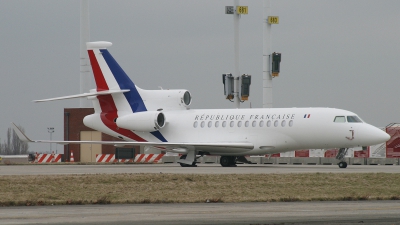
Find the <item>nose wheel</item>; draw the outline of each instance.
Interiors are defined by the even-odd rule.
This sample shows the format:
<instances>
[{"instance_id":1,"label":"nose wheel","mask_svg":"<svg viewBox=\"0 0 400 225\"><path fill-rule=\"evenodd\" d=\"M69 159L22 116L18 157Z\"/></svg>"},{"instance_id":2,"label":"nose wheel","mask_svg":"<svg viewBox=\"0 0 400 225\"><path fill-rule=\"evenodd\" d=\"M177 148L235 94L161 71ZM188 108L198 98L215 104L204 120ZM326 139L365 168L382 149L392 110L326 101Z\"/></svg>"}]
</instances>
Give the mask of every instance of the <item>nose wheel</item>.
<instances>
[{"instance_id":1,"label":"nose wheel","mask_svg":"<svg viewBox=\"0 0 400 225\"><path fill-rule=\"evenodd\" d=\"M347 163L342 161L343 162L339 162L338 164L339 168L346 168L347 167Z\"/></svg>"}]
</instances>

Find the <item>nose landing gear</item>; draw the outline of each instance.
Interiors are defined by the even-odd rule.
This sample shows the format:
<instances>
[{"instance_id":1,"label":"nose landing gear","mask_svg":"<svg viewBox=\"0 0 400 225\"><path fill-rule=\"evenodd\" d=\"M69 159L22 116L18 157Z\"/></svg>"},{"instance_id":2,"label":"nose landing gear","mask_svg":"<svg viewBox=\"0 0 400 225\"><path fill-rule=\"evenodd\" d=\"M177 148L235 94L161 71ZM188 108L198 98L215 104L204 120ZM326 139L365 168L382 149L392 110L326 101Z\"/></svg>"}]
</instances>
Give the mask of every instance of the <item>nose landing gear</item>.
<instances>
[{"instance_id":1,"label":"nose landing gear","mask_svg":"<svg viewBox=\"0 0 400 225\"><path fill-rule=\"evenodd\" d=\"M340 162L338 164L339 168L345 168L347 167L347 163L344 160L345 155L347 154L348 148L340 148L337 155L336 154L336 159L340 160Z\"/></svg>"}]
</instances>

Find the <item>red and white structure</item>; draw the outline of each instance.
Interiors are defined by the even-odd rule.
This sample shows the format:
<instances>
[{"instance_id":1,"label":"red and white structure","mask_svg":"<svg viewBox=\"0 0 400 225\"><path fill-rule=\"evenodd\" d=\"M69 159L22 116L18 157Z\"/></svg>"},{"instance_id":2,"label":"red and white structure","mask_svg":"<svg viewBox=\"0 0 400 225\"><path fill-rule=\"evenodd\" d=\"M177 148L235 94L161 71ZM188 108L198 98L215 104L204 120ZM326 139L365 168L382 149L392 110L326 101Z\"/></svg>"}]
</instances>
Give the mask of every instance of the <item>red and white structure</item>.
<instances>
[{"instance_id":1,"label":"red and white structure","mask_svg":"<svg viewBox=\"0 0 400 225\"><path fill-rule=\"evenodd\" d=\"M137 154L135 158L133 159L119 159L119 160L115 158L115 154L97 154L96 157L96 162L99 163L106 163L121 162L125 162L144 163L161 163L162 161L162 157L165 155L163 154Z\"/></svg>"},{"instance_id":2,"label":"red and white structure","mask_svg":"<svg viewBox=\"0 0 400 225\"><path fill-rule=\"evenodd\" d=\"M40 154L36 153L35 162L36 163L58 163L62 162L61 157L62 159L62 154Z\"/></svg>"}]
</instances>

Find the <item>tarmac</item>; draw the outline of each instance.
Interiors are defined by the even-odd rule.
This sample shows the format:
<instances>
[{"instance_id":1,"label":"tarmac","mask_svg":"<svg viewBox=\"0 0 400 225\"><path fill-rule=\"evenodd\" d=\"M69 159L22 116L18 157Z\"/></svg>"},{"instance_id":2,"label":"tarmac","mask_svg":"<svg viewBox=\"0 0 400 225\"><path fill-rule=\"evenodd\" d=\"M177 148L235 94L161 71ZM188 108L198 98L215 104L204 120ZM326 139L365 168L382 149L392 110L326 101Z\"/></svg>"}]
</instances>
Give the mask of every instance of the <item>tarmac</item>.
<instances>
[{"instance_id":1,"label":"tarmac","mask_svg":"<svg viewBox=\"0 0 400 225\"><path fill-rule=\"evenodd\" d=\"M97 205L80 205L17 207L4 207L0 209L0 224L111 224L115 225L124 224L178 224L216 224L220 225L233 224L357 224L400 224L400 200L387 201L297 202L239 203L156 204ZM105 173L109 174L134 173L223 174L257 174L313 173L400 173L400 166L382 166L350 165L345 169L341 169L334 165L279 165L241 164L236 167L222 167L217 164L200 164L196 167L183 168L175 164L112 164L90 165L20 165L0 166L0 176L73 174L92 174Z\"/></svg>"},{"instance_id":2,"label":"tarmac","mask_svg":"<svg viewBox=\"0 0 400 225\"><path fill-rule=\"evenodd\" d=\"M148 225L152 224L169 225L198 224L234 225L267 224L375 224L379 225L394 224L400 224L400 201L360 201L356 202L285 202L263 203L219 203L175 204L148 204L126 205L94 205L58 206L12 207L0 208L0 223L4 225L13 224L111 224L115 225L128 224L135 224Z\"/></svg>"},{"instance_id":3,"label":"tarmac","mask_svg":"<svg viewBox=\"0 0 400 225\"><path fill-rule=\"evenodd\" d=\"M105 164L89 165L67 164L41 164L0 166L0 175L44 175L67 174L92 174L103 173L107 174L126 173L164 173L187 174L270 174L293 173L378 173L400 173L400 166L396 165L350 165L343 170L336 165L290 165L268 164L240 164L236 167L222 167L218 164L200 164L196 167L188 167L182 168L176 163L171 164Z\"/></svg>"}]
</instances>

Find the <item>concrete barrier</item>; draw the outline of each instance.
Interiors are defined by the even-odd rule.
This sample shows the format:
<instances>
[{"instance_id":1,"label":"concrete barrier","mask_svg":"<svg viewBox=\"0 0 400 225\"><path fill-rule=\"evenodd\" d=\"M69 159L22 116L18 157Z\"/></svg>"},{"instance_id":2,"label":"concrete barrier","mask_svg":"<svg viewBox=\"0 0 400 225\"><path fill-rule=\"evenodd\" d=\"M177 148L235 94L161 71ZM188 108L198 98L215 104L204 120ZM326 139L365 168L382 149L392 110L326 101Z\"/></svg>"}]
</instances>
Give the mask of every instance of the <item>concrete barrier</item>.
<instances>
[{"instance_id":1,"label":"concrete barrier","mask_svg":"<svg viewBox=\"0 0 400 225\"><path fill-rule=\"evenodd\" d=\"M255 156L253 157L246 157L247 160L251 162L251 164L262 164L262 158L264 158L264 156Z\"/></svg>"},{"instance_id":2,"label":"concrete barrier","mask_svg":"<svg viewBox=\"0 0 400 225\"><path fill-rule=\"evenodd\" d=\"M1 160L0 163L7 164L16 164L27 163L29 162L28 157L28 155L2 155L0 156Z\"/></svg>"},{"instance_id":3,"label":"concrete barrier","mask_svg":"<svg viewBox=\"0 0 400 225\"><path fill-rule=\"evenodd\" d=\"M213 163L217 163L217 156L204 156L199 159L201 162L202 163L208 164Z\"/></svg>"},{"instance_id":4,"label":"concrete barrier","mask_svg":"<svg viewBox=\"0 0 400 225\"><path fill-rule=\"evenodd\" d=\"M385 164L385 160L387 159L383 158L368 158L367 161L367 165L383 165Z\"/></svg>"},{"instance_id":5,"label":"concrete barrier","mask_svg":"<svg viewBox=\"0 0 400 225\"><path fill-rule=\"evenodd\" d=\"M162 159L162 162L165 163L173 163L177 162L177 159L179 159L179 156L166 156L164 155Z\"/></svg>"},{"instance_id":6,"label":"concrete barrier","mask_svg":"<svg viewBox=\"0 0 400 225\"><path fill-rule=\"evenodd\" d=\"M289 157L291 158L290 160L290 164L297 165L301 165L305 164L306 158L300 157L302 158L298 157L299 158L293 157Z\"/></svg>"},{"instance_id":7,"label":"concrete barrier","mask_svg":"<svg viewBox=\"0 0 400 225\"><path fill-rule=\"evenodd\" d=\"M353 165L366 165L367 161L367 158L350 158L350 163L348 164Z\"/></svg>"},{"instance_id":8,"label":"concrete barrier","mask_svg":"<svg viewBox=\"0 0 400 225\"><path fill-rule=\"evenodd\" d=\"M335 158L328 158L322 157L324 158L320 158L320 161L321 165L336 165L339 161Z\"/></svg>"},{"instance_id":9,"label":"concrete barrier","mask_svg":"<svg viewBox=\"0 0 400 225\"><path fill-rule=\"evenodd\" d=\"M367 158L367 165L399 165L399 159L397 158Z\"/></svg>"},{"instance_id":10,"label":"concrete barrier","mask_svg":"<svg viewBox=\"0 0 400 225\"><path fill-rule=\"evenodd\" d=\"M289 156L290 160L288 164L297 165L319 165L320 163L320 157L290 157ZM281 164L285 164L283 163L278 163Z\"/></svg>"},{"instance_id":11,"label":"concrete barrier","mask_svg":"<svg viewBox=\"0 0 400 225\"><path fill-rule=\"evenodd\" d=\"M400 164L399 162L399 158L386 158L385 164L383 165L398 165Z\"/></svg>"},{"instance_id":12,"label":"concrete barrier","mask_svg":"<svg viewBox=\"0 0 400 225\"><path fill-rule=\"evenodd\" d=\"M276 157L276 164L291 164L291 157Z\"/></svg>"},{"instance_id":13,"label":"concrete barrier","mask_svg":"<svg viewBox=\"0 0 400 225\"><path fill-rule=\"evenodd\" d=\"M276 157L270 157L272 158L265 157L263 158L261 158L261 163L264 164L276 164Z\"/></svg>"}]
</instances>

